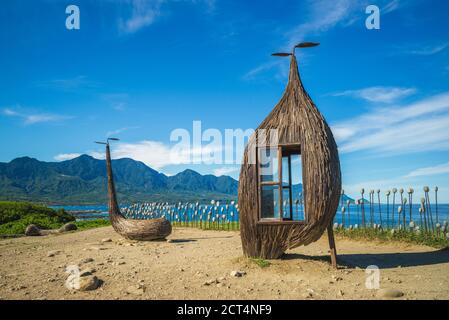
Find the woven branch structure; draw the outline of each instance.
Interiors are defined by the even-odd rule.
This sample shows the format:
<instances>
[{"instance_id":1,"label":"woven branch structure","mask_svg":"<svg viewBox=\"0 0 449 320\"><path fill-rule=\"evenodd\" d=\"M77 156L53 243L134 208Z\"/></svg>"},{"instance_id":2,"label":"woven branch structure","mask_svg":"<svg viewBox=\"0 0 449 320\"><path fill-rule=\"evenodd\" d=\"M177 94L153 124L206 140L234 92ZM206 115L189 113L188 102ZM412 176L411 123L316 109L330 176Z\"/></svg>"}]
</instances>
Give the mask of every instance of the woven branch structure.
<instances>
[{"instance_id":1,"label":"woven branch structure","mask_svg":"<svg viewBox=\"0 0 449 320\"><path fill-rule=\"evenodd\" d=\"M303 87L298 71L297 61L294 52L290 54L275 54L281 56L289 55L291 58L288 84L282 97L279 102L250 138L245 151L240 172L238 196L239 200L241 239L245 256L272 259L279 258L286 250L311 243L319 239L327 227L330 237L331 251L335 249L331 224L338 208L341 186L341 176L339 159L337 147L332 133L327 123ZM305 216L305 221L281 221L265 222L260 220L259 209L260 203L258 199L259 185L257 165L250 161L250 153L262 142L260 136L259 129L277 129L279 145L297 144L301 147L303 189ZM270 144L269 135L264 138L266 146ZM333 263L337 260L333 254Z\"/></svg>"},{"instance_id":2,"label":"woven branch structure","mask_svg":"<svg viewBox=\"0 0 449 320\"><path fill-rule=\"evenodd\" d=\"M138 240L147 241L163 239L171 234L172 228L171 223L166 219L164 217L155 219L145 220L126 219L122 214L118 205L113 177L109 143L106 146L106 156L108 185L108 197L109 199L108 204L110 221L115 231L124 237L133 240Z\"/></svg>"}]
</instances>

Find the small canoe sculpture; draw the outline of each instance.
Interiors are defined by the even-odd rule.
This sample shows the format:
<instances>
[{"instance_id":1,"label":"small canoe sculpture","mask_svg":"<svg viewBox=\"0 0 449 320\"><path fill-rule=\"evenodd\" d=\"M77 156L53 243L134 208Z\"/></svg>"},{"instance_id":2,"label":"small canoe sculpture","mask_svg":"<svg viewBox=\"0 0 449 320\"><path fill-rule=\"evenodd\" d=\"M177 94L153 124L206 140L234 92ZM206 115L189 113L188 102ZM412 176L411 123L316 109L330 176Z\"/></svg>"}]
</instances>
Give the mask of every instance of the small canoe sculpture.
<instances>
[{"instance_id":1,"label":"small canoe sculpture","mask_svg":"<svg viewBox=\"0 0 449 320\"><path fill-rule=\"evenodd\" d=\"M290 69L288 83L282 98L249 140L244 156L240 174L238 195L239 199L241 239L245 256L273 259L279 258L286 250L311 243L319 239L327 228L331 252L332 264L336 267L336 251L332 227L332 222L338 208L341 186L341 177L338 150L332 133L327 123L303 87L298 71L295 49L317 46L317 43L306 42L296 46L291 53L277 53L272 55L283 57L290 57ZM266 220L267 209L272 213L274 207L278 208L283 198L292 204L291 190L289 199L282 193L292 186L291 177L286 190L284 186L285 177L290 177L289 169L281 175L283 163L279 160L278 178L268 179L273 181L267 182L262 180L261 166L258 152L268 148L277 151L277 159L288 159L289 167L294 167L290 162L292 153L302 156L302 166L294 169L302 170L302 183L304 198L304 219L300 221L293 219L290 208L289 217L284 219L282 205L277 211L277 215ZM260 132L264 130L273 130L277 132L277 140L273 143ZM270 208L263 204L267 203L263 188L274 190L270 199ZM251 154L257 154L256 162L251 161Z\"/></svg>"},{"instance_id":2,"label":"small canoe sculpture","mask_svg":"<svg viewBox=\"0 0 449 320\"><path fill-rule=\"evenodd\" d=\"M108 184L108 200L109 216L113 227L115 231L124 237L133 240L149 241L154 240L160 240L165 238L171 234L172 228L171 223L166 219L164 217L155 219L145 220L126 219L122 214L118 205L113 177L109 143L110 138L106 144L106 160Z\"/></svg>"}]
</instances>

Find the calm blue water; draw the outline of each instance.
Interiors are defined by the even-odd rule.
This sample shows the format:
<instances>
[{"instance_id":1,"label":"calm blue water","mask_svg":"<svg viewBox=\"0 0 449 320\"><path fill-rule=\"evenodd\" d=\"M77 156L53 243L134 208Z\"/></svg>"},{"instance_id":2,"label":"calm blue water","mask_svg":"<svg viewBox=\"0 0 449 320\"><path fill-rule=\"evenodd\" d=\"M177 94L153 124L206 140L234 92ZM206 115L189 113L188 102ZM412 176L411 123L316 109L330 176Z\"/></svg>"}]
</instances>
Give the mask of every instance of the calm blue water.
<instances>
[{"instance_id":1,"label":"calm blue water","mask_svg":"<svg viewBox=\"0 0 449 320\"><path fill-rule=\"evenodd\" d=\"M219 207L208 205L188 205L186 209L185 205L174 204L155 207L143 206L127 209L126 205L121 208L126 216L139 219L148 219L165 215L170 221L191 221L202 216L203 221L206 221L209 214L211 219L219 220L238 221L239 214L238 209L231 205L220 205ZM364 209L365 216L365 222L368 226L372 222L376 224L381 224L387 226L402 224L404 213L407 226L410 221L410 214L413 221L419 225L422 220L424 223L424 215L420 215L419 210L420 204L414 204L410 207L407 203L404 207L399 220L398 205L393 206L384 204L379 205L377 204L364 204L363 208L352 203L349 207L345 205L345 213L342 214L340 206L335 218L335 222L342 223L346 226L358 224L362 226L362 213ZM81 205L79 206L50 206L56 209L63 208L70 211L77 211L92 210L99 211L99 213L89 213L77 215L78 220L86 219L99 218L108 219L108 210L107 205ZM449 221L449 204L439 204L437 208L433 203L430 208L432 214L432 218L434 225L437 221L437 210L439 223L445 221ZM302 216L302 211L300 208L298 211L294 210L294 218ZM152 216L147 212L154 212Z\"/></svg>"},{"instance_id":2,"label":"calm blue water","mask_svg":"<svg viewBox=\"0 0 449 320\"><path fill-rule=\"evenodd\" d=\"M64 209L68 211L79 211L94 210L99 212L97 213L89 213L76 215L77 219L77 220L96 219L108 219L108 209L107 205L78 205L80 206L73 205L67 206L61 205L58 205L54 206L48 206L54 209Z\"/></svg>"},{"instance_id":3,"label":"calm blue water","mask_svg":"<svg viewBox=\"0 0 449 320\"><path fill-rule=\"evenodd\" d=\"M400 215L398 212L399 205L392 206L392 204L387 205L385 204L373 204L364 204L365 220L366 224L371 224L371 211L373 214L373 223L388 226L401 224L405 215L406 226L408 226L411 215L411 220L418 224L422 221L424 222L424 216L419 213L420 204L413 204L411 207L407 204L401 208L404 209ZM348 206L345 206L345 210L344 217L346 226L357 224L362 225L362 206L360 205L351 204L348 211ZM438 212L438 220L440 223L444 221L449 221L449 204L438 204L438 207L432 204L429 211L432 215L432 219L435 225L437 221L437 210ZM341 206L340 206L334 221L338 223L343 223L343 215L341 211ZM428 218L429 214L425 217ZM400 216L400 222L398 219Z\"/></svg>"}]
</instances>

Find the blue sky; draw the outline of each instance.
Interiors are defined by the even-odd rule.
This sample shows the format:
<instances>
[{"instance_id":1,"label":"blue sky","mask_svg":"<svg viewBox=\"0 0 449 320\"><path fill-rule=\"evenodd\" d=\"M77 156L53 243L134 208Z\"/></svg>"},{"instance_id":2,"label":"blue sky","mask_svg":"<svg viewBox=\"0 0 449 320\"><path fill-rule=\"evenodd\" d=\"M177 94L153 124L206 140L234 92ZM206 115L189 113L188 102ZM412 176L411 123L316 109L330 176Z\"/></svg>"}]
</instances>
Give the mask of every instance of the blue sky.
<instances>
[{"instance_id":1,"label":"blue sky","mask_svg":"<svg viewBox=\"0 0 449 320\"><path fill-rule=\"evenodd\" d=\"M192 121L202 121L202 129L255 128L263 120L280 98L287 80L288 60L269 56L272 52L290 50L292 44L303 40L321 42L319 47L298 52L299 68L305 87L333 129L340 151L344 188L351 195L360 189L413 187L420 191L424 185L440 186L440 199L449 201L449 7L448 1L398 0L370 1L341 0L337 1L256 1L190 0L19 1L5 0L0 6L0 142L2 163L26 155L47 161L64 160L86 152L100 158L102 149L91 142L114 134L122 140L114 146L114 157L131 157L167 174L174 174L189 167L202 173L227 174L238 178L239 164L176 164L168 159L171 132L179 127L192 131ZM380 30L367 30L365 9L371 3L381 8ZM67 30L65 9L72 3L80 8L80 30Z\"/></svg>"}]
</instances>

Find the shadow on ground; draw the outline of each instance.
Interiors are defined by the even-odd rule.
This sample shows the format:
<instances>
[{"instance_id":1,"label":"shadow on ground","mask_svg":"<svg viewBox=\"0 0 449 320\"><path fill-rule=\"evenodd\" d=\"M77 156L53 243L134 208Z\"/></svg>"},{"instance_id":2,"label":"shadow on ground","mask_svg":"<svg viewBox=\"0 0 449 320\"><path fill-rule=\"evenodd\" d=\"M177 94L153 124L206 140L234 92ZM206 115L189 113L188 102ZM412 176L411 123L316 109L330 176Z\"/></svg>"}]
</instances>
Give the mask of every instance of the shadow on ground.
<instances>
[{"instance_id":1,"label":"shadow on ground","mask_svg":"<svg viewBox=\"0 0 449 320\"><path fill-rule=\"evenodd\" d=\"M401 267L412 267L442 264L449 263L449 249L444 249L425 252L406 252L390 253L368 254L339 254L337 260L339 266L353 268L357 267L365 269L367 267L371 265L375 265L382 269ZM311 256L300 254L293 253L289 254L285 254L282 259L287 260L296 259L300 260L302 259L306 260L330 262L330 257L325 255L319 256Z\"/></svg>"}]
</instances>

